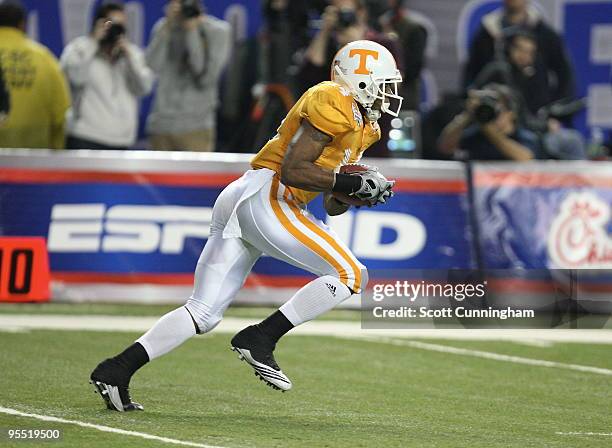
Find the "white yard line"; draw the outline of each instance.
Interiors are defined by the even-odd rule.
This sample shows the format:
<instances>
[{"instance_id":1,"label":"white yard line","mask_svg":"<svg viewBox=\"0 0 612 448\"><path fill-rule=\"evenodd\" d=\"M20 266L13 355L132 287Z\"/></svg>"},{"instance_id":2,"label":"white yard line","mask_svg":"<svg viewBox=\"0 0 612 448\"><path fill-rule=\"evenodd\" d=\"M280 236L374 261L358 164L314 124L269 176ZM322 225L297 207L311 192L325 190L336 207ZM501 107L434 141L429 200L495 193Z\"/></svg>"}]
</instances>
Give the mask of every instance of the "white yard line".
<instances>
[{"instance_id":1,"label":"white yard line","mask_svg":"<svg viewBox=\"0 0 612 448\"><path fill-rule=\"evenodd\" d=\"M608 329L595 330L585 329L457 329L440 328L374 330L376 329L362 329L360 321L341 321L317 320L304 324L294 330L289 334L332 336L342 336L357 338L376 336L409 339L439 339L477 341L505 341L531 345L547 346L551 343L612 344L612 330ZM145 332L157 321L159 317L95 315L59 315L37 314L0 314L0 331L19 331L39 329L56 330L70 330L116 332ZM214 333L234 333L248 325L255 323L258 319L226 317L215 329Z\"/></svg>"},{"instance_id":2,"label":"white yard line","mask_svg":"<svg viewBox=\"0 0 612 448\"><path fill-rule=\"evenodd\" d=\"M558 342L563 343L612 344L612 330L547 329L543 330L521 329L517 330L489 329L478 330L464 329L363 330L359 321L321 321L309 322L293 330L290 334L326 336L354 339L364 339L432 351L520 364L577 371L612 376L612 370L602 368L512 356L491 352L452 347L444 345L416 341L413 339L438 339L461 340L502 341L524 343L539 341L546 343ZM133 317L90 315L0 315L0 331L13 331L37 329L60 330L97 331L115 332L119 331L142 332L147 330L157 321L158 317ZM234 333L253 323L255 319L225 318L215 330L216 333Z\"/></svg>"},{"instance_id":3,"label":"white yard line","mask_svg":"<svg viewBox=\"0 0 612 448\"><path fill-rule=\"evenodd\" d=\"M556 432L554 433L558 435L571 436L612 436L612 433L608 433L588 432Z\"/></svg>"},{"instance_id":4,"label":"white yard line","mask_svg":"<svg viewBox=\"0 0 612 448\"><path fill-rule=\"evenodd\" d=\"M612 376L612 370L603 368L573 364L556 362L544 360L507 355L491 352L461 348L454 347L443 345L391 338L368 338L368 340L387 343L389 344L403 346L437 352L488 359L492 360L543 367L563 369Z\"/></svg>"},{"instance_id":5,"label":"white yard line","mask_svg":"<svg viewBox=\"0 0 612 448\"><path fill-rule=\"evenodd\" d=\"M32 418L43 421L56 423L69 424L105 432L136 437L144 439L152 440L170 444L202 448L224 448L222 447L209 445L193 442L178 440L135 431L126 430L74 420L65 419L52 416L29 413L22 412L11 408L0 407L0 413L22 417Z\"/></svg>"}]
</instances>

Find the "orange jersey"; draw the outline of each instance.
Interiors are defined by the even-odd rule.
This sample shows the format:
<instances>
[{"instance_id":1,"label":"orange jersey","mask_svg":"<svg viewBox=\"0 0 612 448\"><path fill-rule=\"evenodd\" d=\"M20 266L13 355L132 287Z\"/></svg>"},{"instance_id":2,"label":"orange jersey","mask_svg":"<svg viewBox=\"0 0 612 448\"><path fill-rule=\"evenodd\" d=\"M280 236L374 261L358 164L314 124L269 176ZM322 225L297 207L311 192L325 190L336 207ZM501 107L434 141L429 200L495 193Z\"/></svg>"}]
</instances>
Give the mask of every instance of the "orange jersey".
<instances>
[{"instance_id":1,"label":"orange jersey","mask_svg":"<svg viewBox=\"0 0 612 448\"><path fill-rule=\"evenodd\" d=\"M348 91L338 84L330 81L326 81L318 84L309 89L290 110L278 129L276 134L255 156L250 163L253 168L268 168L280 174L281 166L287 148L303 119L307 119L311 125L332 138L314 164L324 169L334 171L343 165L358 162L367 148L380 139L380 130L377 123L371 123L364 119L357 104ZM295 199L304 204L314 199L319 193L287 186Z\"/></svg>"}]
</instances>

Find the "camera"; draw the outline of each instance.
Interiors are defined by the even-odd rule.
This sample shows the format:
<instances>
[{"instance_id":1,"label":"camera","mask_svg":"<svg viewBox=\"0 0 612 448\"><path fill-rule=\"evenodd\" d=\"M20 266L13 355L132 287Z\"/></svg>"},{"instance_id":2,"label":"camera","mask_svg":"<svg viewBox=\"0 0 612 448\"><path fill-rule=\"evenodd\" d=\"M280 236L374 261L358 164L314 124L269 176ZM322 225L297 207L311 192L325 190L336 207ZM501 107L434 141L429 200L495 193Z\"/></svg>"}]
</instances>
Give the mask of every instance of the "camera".
<instances>
[{"instance_id":1,"label":"camera","mask_svg":"<svg viewBox=\"0 0 612 448\"><path fill-rule=\"evenodd\" d=\"M181 5L180 12L181 10L181 15L183 19L191 19L200 16L202 12L201 7L199 0L181 0L180 5Z\"/></svg>"},{"instance_id":2,"label":"camera","mask_svg":"<svg viewBox=\"0 0 612 448\"><path fill-rule=\"evenodd\" d=\"M338 13L337 27L340 29L344 29L356 24L357 20L356 12L351 9L341 9Z\"/></svg>"},{"instance_id":3,"label":"camera","mask_svg":"<svg viewBox=\"0 0 612 448\"><path fill-rule=\"evenodd\" d=\"M496 92L495 90L478 90L474 92L480 104L474 109L474 119L481 124L485 124L495 120L501 111L500 93Z\"/></svg>"},{"instance_id":4,"label":"camera","mask_svg":"<svg viewBox=\"0 0 612 448\"><path fill-rule=\"evenodd\" d=\"M100 42L101 46L107 46L111 47L115 45L118 41L120 37L126 33L126 29L124 25L119 23L111 23L110 27L108 28L106 33L104 37Z\"/></svg>"}]
</instances>

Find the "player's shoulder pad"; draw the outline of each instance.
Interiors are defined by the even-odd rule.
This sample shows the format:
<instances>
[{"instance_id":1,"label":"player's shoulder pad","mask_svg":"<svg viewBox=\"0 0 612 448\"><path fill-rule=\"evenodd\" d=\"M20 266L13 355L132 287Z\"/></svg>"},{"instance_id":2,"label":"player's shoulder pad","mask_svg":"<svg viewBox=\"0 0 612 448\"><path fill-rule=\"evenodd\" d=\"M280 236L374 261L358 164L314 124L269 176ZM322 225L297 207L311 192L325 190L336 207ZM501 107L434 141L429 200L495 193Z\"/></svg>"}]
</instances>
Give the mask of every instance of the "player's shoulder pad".
<instances>
[{"instance_id":1,"label":"player's shoulder pad","mask_svg":"<svg viewBox=\"0 0 612 448\"><path fill-rule=\"evenodd\" d=\"M349 91L340 85L330 81L326 81L313 86L307 93L307 98L300 113L303 118L307 118L312 125L320 130L333 137L339 134L344 133L361 128L362 122L360 123L361 115Z\"/></svg>"}]
</instances>

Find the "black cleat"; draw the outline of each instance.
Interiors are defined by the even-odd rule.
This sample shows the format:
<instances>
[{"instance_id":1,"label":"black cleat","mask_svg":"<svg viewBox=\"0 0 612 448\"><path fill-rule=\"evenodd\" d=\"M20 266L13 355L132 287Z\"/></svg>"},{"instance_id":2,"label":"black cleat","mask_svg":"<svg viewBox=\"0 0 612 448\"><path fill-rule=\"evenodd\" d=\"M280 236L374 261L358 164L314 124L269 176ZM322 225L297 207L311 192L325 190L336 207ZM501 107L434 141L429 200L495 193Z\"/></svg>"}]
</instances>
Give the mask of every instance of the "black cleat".
<instances>
[{"instance_id":1,"label":"black cleat","mask_svg":"<svg viewBox=\"0 0 612 448\"><path fill-rule=\"evenodd\" d=\"M242 330L233 337L231 341L231 350L237 352L239 359L245 361L253 368L255 375L275 390L280 390L284 392L291 389L292 384L288 377L284 374L274 359L273 352L275 348L275 344L270 342L269 338L256 326L252 325Z\"/></svg>"},{"instance_id":2,"label":"black cleat","mask_svg":"<svg viewBox=\"0 0 612 448\"><path fill-rule=\"evenodd\" d=\"M144 410L142 405L132 401L129 392L129 380L127 376L121 374L121 367L117 365L113 359L107 359L99 364L90 375L90 382L95 388L95 392L100 394L109 410L115 410L120 412L138 410Z\"/></svg>"}]
</instances>

